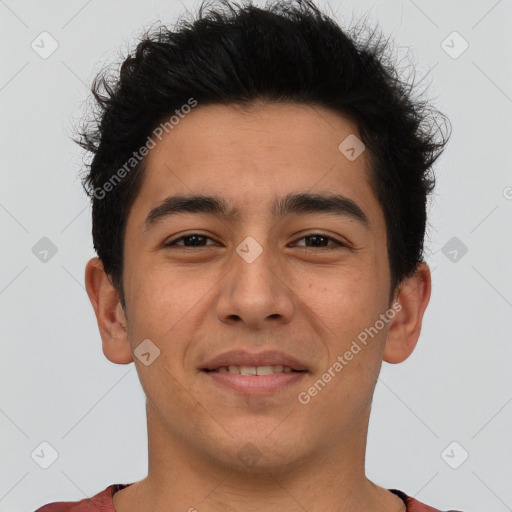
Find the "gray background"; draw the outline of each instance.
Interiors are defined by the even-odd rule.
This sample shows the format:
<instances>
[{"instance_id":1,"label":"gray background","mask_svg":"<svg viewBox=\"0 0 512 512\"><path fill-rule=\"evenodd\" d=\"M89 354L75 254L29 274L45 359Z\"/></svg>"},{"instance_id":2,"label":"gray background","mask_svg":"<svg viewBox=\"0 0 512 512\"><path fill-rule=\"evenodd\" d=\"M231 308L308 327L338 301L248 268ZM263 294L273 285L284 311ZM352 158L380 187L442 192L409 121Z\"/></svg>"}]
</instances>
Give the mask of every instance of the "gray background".
<instances>
[{"instance_id":1,"label":"gray background","mask_svg":"<svg viewBox=\"0 0 512 512\"><path fill-rule=\"evenodd\" d=\"M115 483L133 482L147 475L147 455L144 398L133 363L115 366L104 357L94 316L83 285L84 265L93 254L90 232L90 210L77 177L83 156L69 139L74 122L80 118L91 80L103 63L115 60L128 49L141 29L156 18L171 23L184 6L192 10L197 2L155 1L30 1L0 0L0 70L1 168L0 219L2 232L0 280L1 338L0 377L0 511L30 511L50 501L84 499ZM418 347L410 359L400 365L384 365L374 400L367 457L367 475L379 485L400 489L433 506L471 511L501 512L512 509L512 392L510 331L512 326L512 184L510 147L512 103L511 47L512 1L331 1L343 27L366 12L395 40L398 53L409 58L417 66L417 81L423 80L435 105L448 114L454 128L451 142L436 167L438 186L432 201L426 256L433 270L433 292ZM58 49L45 60L31 48L32 41L42 47L40 32L47 31L58 43ZM45 254L43 236L51 240L58 252ZM51 448L41 442L48 442L59 456L46 470L40 466L51 462ZM452 32L457 31L470 47L455 59L464 42ZM464 449L470 456L462 464Z\"/></svg>"}]
</instances>

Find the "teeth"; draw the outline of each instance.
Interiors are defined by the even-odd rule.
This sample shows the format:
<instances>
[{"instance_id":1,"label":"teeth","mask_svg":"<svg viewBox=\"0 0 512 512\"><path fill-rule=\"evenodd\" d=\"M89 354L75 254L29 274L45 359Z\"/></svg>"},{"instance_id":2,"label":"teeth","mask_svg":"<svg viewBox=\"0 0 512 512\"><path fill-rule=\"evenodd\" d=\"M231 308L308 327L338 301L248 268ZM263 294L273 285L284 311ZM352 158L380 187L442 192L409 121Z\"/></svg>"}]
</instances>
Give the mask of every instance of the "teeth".
<instances>
[{"instance_id":1,"label":"teeth","mask_svg":"<svg viewBox=\"0 0 512 512\"><path fill-rule=\"evenodd\" d=\"M239 374L246 375L270 375L275 373L279 373L283 372L288 373L294 371L289 367L281 365L275 365L257 366L259 367L251 366L238 366L232 365L227 367L226 366L213 370L219 373L226 373L226 372Z\"/></svg>"},{"instance_id":2,"label":"teeth","mask_svg":"<svg viewBox=\"0 0 512 512\"><path fill-rule=\"evenodd\" d=\"M270 375L274 373L279 373L277 372L278 371L274 372L274 368L271 366L260 366L256 368L255 368L257 375Z\"/></svg>"}]
</instances>

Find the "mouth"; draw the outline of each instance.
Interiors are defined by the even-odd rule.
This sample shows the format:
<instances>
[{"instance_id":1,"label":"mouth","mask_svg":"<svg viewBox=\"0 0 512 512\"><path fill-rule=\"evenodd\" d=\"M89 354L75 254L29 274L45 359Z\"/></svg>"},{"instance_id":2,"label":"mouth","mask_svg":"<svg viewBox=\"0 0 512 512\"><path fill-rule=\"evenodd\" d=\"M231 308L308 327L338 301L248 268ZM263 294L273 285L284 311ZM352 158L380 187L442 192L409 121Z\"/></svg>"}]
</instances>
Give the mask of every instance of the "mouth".
<instances>
[{"instance_id":1,"label":"mouth","mask_svg":"<svg viewBox=\"0 0 512 512\"><path fill-rule=\"evenodd\" d=\"M228 373L257 376L269 375L279 373L289 373L307 371L308 367L305 363L297 358L282 352L274 350L267 350L256 353L242 349L237 349L222 353L200 365L199 369L207 372Z\"/></svg>"},{"instance_id":2,"label":"mouth","mask_svg":"<svg viewBox=\"0 0 512 512\"><path fill-rule=\"evenodd\" d=\"M251 366L244 366L230 365L228 366L223 366L213 369L203 369L207 372L220 373L227 373L243 375L258 376L272 375L274 374L299 372L304 372L307 370L297 370L285 365L273 365Z\"/></svg>"},{"instance_id":3,"label":"mouth","mask_svg":"<svg viewBox=\"0 0 512 512\"><path fill-rule=\"evenodd\" d=\"M309 372L305 370L300 371L291 369L288 367L268 366L260 366L258 367L232 367L234 371L230 371L229 367L222 367L212 370L204 370L200 373L208 379L208 385L212 385L220 389L243 395L270 396L287 391L298 384ZM274 369L279 370L283 370L274 372Z\"/></svg>"},{"instance_id":4,"label":"mouth","mask_svg":"<svg viewBox=\"0 0 512 512\"><path fill-rule=\"evenodd\" d=\"M206 377L209 385L213 385L220 390L228 391L244 395L270 396L290 390L292 386L296 385L310 372L305 363L294 357L277 351L268 351L257 353L251 353L244 350L235 350L217 356L200 367L200 373Z\"/></svg>"}]
</instances>

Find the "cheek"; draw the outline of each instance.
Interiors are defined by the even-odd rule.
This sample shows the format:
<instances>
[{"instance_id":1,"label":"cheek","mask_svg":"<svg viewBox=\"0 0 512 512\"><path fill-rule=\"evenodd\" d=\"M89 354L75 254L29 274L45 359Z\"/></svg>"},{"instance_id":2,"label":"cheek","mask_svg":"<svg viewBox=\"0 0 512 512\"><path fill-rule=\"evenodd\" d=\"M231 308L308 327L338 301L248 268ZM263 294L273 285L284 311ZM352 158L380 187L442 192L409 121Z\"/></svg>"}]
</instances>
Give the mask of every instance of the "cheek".
<instances>
[{"instance_id":1,"label":"cheek","mask_svg":"<svg viewBox=\"0 0 512 512\"><path fill-rule=\"evenodd\" d=\"M169 355L169 361L176 365L184 359L179 355L186 351L189 342L205 320L206 309L211 309L212 294L219 293L219 277L215 272L195 270L192 277L190 268L181 269L164 264L148 264L138 264L140 270L134 272L127 266L127 274L131 271L126 290L127 302L130 298L129 311L130 315L129 334L132 345L137 345L141 340L149 338L159 347L163 354Z\"/></svg>"},{"instance_id":2,"label":"cheek","mask_svg":"<svg viewBox=\"0 0 512 512\"><path fill-rule=\"evenodd\" d=\"M154 339L156 343L160 340L164 339L166 334L179 325L179 320L183 318L191 307L189 303L194 301L194 291L182 283L179 277L171 275L162 268L146 265L141 261L135 270L126 264L125 270L127 277L125 287L125 291L130 314L129 319L130 336L136 338L145 338Z\"/></svg>"},{"instance_id":3,"label":"cheek","mask_svg":"<svg viewBox=\"0 0 512 512\"><path fill-rule=\"evenodd\" d=\"M375 275L365 272L361 269L353 267L307 283L303 288L304 301L307 305L311 315L321 321L316 323L322 330L321 336L325 339L330 361L334 361L338 355L343 355L358 337L364 341L366 330L375 324L379 317L387 309L387 290L384 283ZM371 338L372 344L368 343L363 352L353 359L363 360L367 357L372 357L370 353L378 351L379 341L385 337L386 329Z\"/></svg>"},{"instance_id":4,"label":"cheek","mask_svg":"<svg viewBox=\"0 0 512 512\"><path fill-rule=\"evenodd\" d=\"M359 315L368 307L368 280L358 268L352 267L343 267L334 272L330 271L322 275L318 274L314 277L308 276L308 282L303 288L304 300L314 311L335 333L341 328L347 328L355 321L354 314Z\"/></svg>"},{"instance_id":5,"label":"cheek","mask_svg":"<svg viewBox=\"0 0 512 512\"><path fill-rule=\"evenodd\" d=\"M374 330L375 323L386 310L387 304L384 298L384 286L377 278L362 271L358 274L355 268L346 274L340 273L336 279L331 279L316 285L308 284L305 290L311 294L310 305L314 315L322 320L316 324L322 327L319 334L325 344L326 354L310 387L303 390L302 400L310 400L309 406L313 416L325 414L325 410L329 410L331 415L329 420L334 430L338 429L348 417L357 417L367 407L373 393L382 361L382 352L387 331L387 324L381 329Z\"/></svg>"}]
</instances>

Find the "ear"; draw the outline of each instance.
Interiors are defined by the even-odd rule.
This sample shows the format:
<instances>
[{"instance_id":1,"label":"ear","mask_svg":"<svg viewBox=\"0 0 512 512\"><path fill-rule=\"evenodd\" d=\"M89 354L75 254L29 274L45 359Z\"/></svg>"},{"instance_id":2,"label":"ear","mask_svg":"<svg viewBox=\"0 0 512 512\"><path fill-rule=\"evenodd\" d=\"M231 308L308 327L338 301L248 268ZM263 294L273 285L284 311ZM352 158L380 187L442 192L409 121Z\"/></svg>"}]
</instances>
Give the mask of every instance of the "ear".
<instances>
[{"instance_id":1,"label":"ear","mask_svg":"<svg viewBox=\"0 0 512 512\"><path fill-rule=\"evenodd\" d=\"M126 318L120 302L120 297L104 270L102 262L99 258L93 258L87 263L85 273L85 284L88 295L95 312L100 333L102 340L103 352L110 361L117 364L127 364L133 361L133 356L128 336Z\"/></svg>"},{"instance_id":2,"label":"ear","mask_svg":"<svg viewBox=\"0 0 512 512\"><path fill-rule=\"evenodd\" d=\"M403 280L398 287L395 296L395 304L394 308L397 313L390 324L383 356L384 361L395 364L402 362L410 356L415 348L420 334L423 316L429 302L431 291L431 274L427 263L421 262L417 267L414 274L410 277Z\"/></svg>"}]
</instances>

